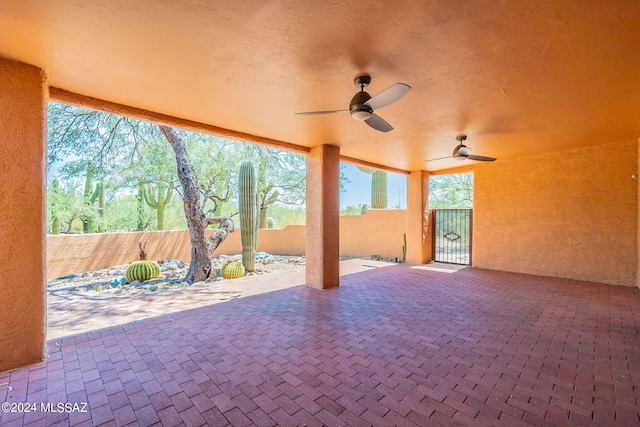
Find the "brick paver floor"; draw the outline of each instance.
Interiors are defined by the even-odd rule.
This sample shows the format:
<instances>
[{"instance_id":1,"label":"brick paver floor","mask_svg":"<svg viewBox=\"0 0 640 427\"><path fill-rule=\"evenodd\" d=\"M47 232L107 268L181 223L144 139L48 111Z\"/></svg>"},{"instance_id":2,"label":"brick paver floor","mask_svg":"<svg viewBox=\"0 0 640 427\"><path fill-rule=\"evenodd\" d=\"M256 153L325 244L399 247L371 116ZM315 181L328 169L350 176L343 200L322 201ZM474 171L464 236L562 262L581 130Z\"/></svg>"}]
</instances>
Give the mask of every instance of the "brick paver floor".
<instances>
[{"instance_id":1,"label":"brick paver floor","mask_svg":"<svg viewBox=\"0 0 640 427\"><path fill-rule=\"evenodd\" d=\"M299 286L193 309L49 342L49 359L44 363L0 374L0 402L37 404L38 411L27 413L0 413L0 425L106 425L322 426L555 425L633 426L640 424L640 293L639 289L469 268L452 273L400 265L343 276L340 288L322 291ZM87 412L42 412L40 403L64 403L76 404Z\"/></svg>"},{"instance_id":2,"label":"brick paver floor","mask_svg":"<svg viewBox=\"0 0 640 427\"><path fill-rule=\"evenodd\" d=\"M249 276L239 279L219 281L176 290L133 296L116 296L106 297L90 292L79 293L68 289L49 291L47 301L48 308L47 335L49 340L124 324L161 315L209 305L267 292L284 289L304 284L305 280L304 266L297 270ZM340 262L340 275L393 265L388 262L355 258Z\"/></svg>"}]
</instances>

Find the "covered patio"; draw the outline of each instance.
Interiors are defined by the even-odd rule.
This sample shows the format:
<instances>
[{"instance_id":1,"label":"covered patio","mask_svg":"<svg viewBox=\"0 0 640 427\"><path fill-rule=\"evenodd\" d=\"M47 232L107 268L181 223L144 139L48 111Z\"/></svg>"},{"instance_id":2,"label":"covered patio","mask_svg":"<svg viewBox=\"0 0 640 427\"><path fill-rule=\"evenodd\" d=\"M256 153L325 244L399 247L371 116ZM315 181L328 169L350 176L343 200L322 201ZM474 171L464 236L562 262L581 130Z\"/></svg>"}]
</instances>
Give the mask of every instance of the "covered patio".
<instances>
[{"instance_id":1,"label":"covered patio","mask_svg":"<svg viewBox=\"0 0 640 427\"><path fill-rule=\"evenodd\" d=\"M91 413L55 414L2 414L1 424L65 424L268 425L427 425L522 424L631 425L639 423L639 222L640 56L639 4L635 2L524 1L510 2L339 1L247 2L68 1L0 0L0 291L0 402L87 402ZM289 149L307 155L306 285L73 337L58 343L47 341L46 290L46 182L47 104L52 100L244 141ZM342 161L407 175L406 250L408 264L339 277L339 166ZM428 196L430 175L471 171L474 176L473 268L446 274L418 268L431 260ZM362 73L370 74L372 96L399 82L413 87L403 98L377 112L395 128L383 133L345 114L301 116L294 113L344 108L357 90L351 82ZM459 161L452 156L457 134L465 134L474 153L498 158L496 162Z\"/></svg>"},{"instance_id":2,"label":"covered patio","mask_svg":"<svg viewBox=\"0 0 640 427\"><path fill-rule=\"evenodd\" d=\"M640 405L637 391L640 386L640 290L634 288L472 268L451 272L400 265L342 276L341 287L323 291L299 286L48 342L48 361L0 375L0 402L87 402L87 412L57 413L1 413L2 426L51 425L271 426L275 425L340 426L565 425L637 425L640 421Z\"/></svg>"}]
</instances>

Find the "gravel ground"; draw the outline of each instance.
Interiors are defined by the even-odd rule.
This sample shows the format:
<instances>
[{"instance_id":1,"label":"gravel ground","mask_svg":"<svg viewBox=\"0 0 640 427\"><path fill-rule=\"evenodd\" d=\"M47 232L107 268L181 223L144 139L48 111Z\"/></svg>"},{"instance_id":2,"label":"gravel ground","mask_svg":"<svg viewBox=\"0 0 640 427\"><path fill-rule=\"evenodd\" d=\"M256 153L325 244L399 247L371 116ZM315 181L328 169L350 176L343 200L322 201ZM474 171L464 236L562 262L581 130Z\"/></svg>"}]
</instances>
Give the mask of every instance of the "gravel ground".
<instances>
[{"instance_id":1,"label":"gravel ground","mask_svg":"<svg viewBox=\"0 0 640 427\"><path fill-rule=\"evenodd\" d=\"M123 275L128 265L120 265L85 273L75 274L49 280L47 287L50 292L63 291L70 291L93 298L100 297L110 298L115 296L122 297L129 297L153 292L155 293L190 286L181 280L186 276L188 265L178 260L167 260L161 264L161 277L132 286L125 283ZM259 252L255 265L255 271L246 273L245 277L259 275L274 272L290 271L305 268L305 257L300 255L289 256L285 255L271 255ZM220 270L227 261L241 261L241 255L222 256L212 259L213 274L204 282L214 282L234 279L223 279L220 275Z\"/></svg>"}]
</instances>

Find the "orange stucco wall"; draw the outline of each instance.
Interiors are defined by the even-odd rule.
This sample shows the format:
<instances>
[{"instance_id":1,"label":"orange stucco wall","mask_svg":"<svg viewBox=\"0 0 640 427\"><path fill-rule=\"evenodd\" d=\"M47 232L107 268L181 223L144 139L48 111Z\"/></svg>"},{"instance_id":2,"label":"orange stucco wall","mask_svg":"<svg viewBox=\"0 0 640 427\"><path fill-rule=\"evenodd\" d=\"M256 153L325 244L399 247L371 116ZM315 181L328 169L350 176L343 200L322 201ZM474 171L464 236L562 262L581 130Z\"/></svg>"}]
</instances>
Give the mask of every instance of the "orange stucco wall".
<instances>
[{"instance_id":1,"label":"orange stucco wall","mask_svg":"<svg viewBox=\"0 0 640 427\"><path fill-rule=\"evenodd\" d=\"M407 262L422 264L431 261L433 257L431 246L432 241L429 226L429 208L428 204L429 192L429 172L422 170L412 172L407 179L407 226L406 230L407 240Z\"/></svg>"},{"instance_id":2,"label":"orange stucco wall","mask_svg":"<svg viewBox=\"0 0 640 427\"><path fill-rule=\"evenodd\" d=\"M307 256L305 279L307 285L319 289L325 289L339 286L339 174L340 152L339 147L331 145L321 145L311 149L306 159L306 226L306 244L305 249Z\"/></svg>"},{"instance_id":3,"label":"orange stucco wall","mask_svg":"<svg viewBox=\"0 0 640 427\"><path fill-rule=\"evenodd\" d=\"M384 258L392 259L397 258L402 259L403 234L407 231L407 210L400 210L371 209L363 216L340 216L340 255L349 256L367 256L377 255Z\"/></svg>"},{"instance_id":4,"label":"orange stucco wall","mask_svg":"<svg viewBox=\"0 0 640 427\"><path fill-rule=\"evenodd\" d=\"M180 259L189 262L191 249L188 231L184 230L164 231L62 235L48 235L47 240L48 249L47 256L47 278L52 278L104 268L111 266L126 264L138 257L138 242L143 242L150 259L158 260L171 259ZM303 254L305 245L305 226L288 226L282 230L263 229L259 231L258 250L276 254ZM240 231L236 230L228 236L216 250L215 255L224 254L237 254L242 252ZM209 236L215 231L207 230Z\"/></svg>"},{"instance_id":5,"label":"orange stucco wall","mask_svg":"<svg viewBox=\"0 0 640 427\"><path fill-rule=\"evenodd\" d=\"M190 259L190 244L188 232L184 230L165 231L63 235L48 235L47 240L47 275L49 279L128 263L136 259L138 252L138 242L145 242L150 259L158 260L175 258L187 261ZM406 228L406 210L369 210L365 216L348 216L340 217L340 255L364 256L377 255L386 258L402 257L403 234ZM273 254L304 254L306 242L306 227L302 225L291 225L281 229L263 229L259 231L258 250ZM238 230L229 235L216 251L214 255L242 253L240 234Z\"/></svg>"},{"instance_id":6,"label":"orange stucco wall","mask_svg":"<svg viewBox=\"0 0 640 427\"><path fill-rule=\"evenodd\" d=\"M473 265L478 267L576 279L628 286L636 286L638 265L638 199L637 180L631 177L638 172L638 142L630 141L545 154L488 164L478 164L475 168Z\"/></svg>"},{"instance_id":7,"label":"orange stucco wall","mask_svg":"<svg viewBox=\"0 0 640 427\"><path fill-rule=\"evenodd\" d=\"M45 351L45 308L46 304L45 281L44 203L45 161L45 75L39 68L0 59L0 219L0 289L2 293L2 304L0 310L0 372L19 366L30 364L43 360Z\"/></svg>"}]
</instances>

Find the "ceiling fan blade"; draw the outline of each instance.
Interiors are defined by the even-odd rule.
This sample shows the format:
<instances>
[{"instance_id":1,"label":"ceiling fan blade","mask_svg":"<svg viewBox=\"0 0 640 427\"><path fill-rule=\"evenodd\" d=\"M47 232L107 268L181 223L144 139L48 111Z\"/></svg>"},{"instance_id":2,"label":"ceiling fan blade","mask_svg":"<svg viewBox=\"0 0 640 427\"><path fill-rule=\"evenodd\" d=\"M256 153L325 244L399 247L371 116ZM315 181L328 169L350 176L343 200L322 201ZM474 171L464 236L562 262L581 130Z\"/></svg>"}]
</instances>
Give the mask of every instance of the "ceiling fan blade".
<instances>
[{"instance_id":1,"label":"ceiling fan blade","mask_svg":"<svg viewBox=\"0 0 640 427\"><path fill-rule=\"evenodd\" d=\"M373 113L370 118L365 121L369 126L379 131L384 132L390 132L394 128L387 122L379 116Z\"/></svg>"},{"instance_id":2,"label":"ceiling fan blade","mask_svg":"<svg viewBox=\"0 0 640 427\"><path fill-rule=\"evenodd\" d=\"M373 110L386 106L398 100L406 94L411 88L409 85L402 83L397 83L379 93L368 100L364 103Z\"/></svg>"},{"instance_id":3,"label":"ceiling fan blade","mask_svg":"<svg viewBox=\"0 0 640 427\"><path fill-rule=\"evenodd\" d=\"M328 110L326 111L322 111L304 112L300 112L294 113L297 115L314 115L331 114L336 113L349 112L349 110Z\"/></svg>"},{"instance_id":4,"label":"ceiling fan blade","mask_svg":"<svg viewBox=\"0 0 640 427\"><path fill-rule=\"evenodd\" d=\"M484 156L470 154L465 157L471 160L480 161L494 161L497 159L496 158Z\"/></svg>"},{"instance_id":5,"label":"ceiling fan blade","mask_svg":"<svg viewBox=\"0 0 640 427\"><path fill-rule=\"evenodd\" d=\"M438 160L449 159L453 157L451 156L445 156L447 157L443 157L432 159L424 160L424 162L436 161Z\"/></svg>"}]
</instances>

